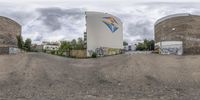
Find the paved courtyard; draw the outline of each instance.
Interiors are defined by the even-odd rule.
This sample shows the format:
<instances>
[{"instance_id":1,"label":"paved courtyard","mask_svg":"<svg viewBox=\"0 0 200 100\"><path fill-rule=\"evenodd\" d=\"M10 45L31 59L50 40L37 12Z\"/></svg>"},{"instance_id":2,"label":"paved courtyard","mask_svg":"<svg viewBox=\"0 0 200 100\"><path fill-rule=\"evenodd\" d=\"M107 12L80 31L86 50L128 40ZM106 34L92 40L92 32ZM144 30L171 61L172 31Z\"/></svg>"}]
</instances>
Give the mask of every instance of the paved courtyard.
<instances>
[{"instance_id":1,"label":"paved courtyard","mask_svg":"<svg viewBox=\"0 0 200 100\"><path fill-rule=\"evenodd\" d=\"M0 55L0 100L199 100L200 96L200 55L182 56L175 56L151 54L128 54L105 57L94 59L76 59L61 57L40 53L25 53L27 54L9 55Z\"/></svg>"}]
</instances>

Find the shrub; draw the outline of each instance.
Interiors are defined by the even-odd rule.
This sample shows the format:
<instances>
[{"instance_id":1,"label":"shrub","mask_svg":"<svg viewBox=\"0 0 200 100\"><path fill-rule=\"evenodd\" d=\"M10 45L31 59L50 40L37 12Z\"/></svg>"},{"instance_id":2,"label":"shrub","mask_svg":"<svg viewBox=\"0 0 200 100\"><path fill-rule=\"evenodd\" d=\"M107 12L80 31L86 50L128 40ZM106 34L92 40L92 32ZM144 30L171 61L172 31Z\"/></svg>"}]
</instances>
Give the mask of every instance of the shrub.
<instances>
[{"instance_id":1,"label":"shrub","mask_svg":"<svg viewBox=\"0 0 200 100\"><path fill-rule=\"evenodd\" d=\"M54 51L50 51L52 52L50 53L54 55L56 52Z\"/></svg>"},{"instance_id":2,"label":"shrub","mask_svg":"<svg viewBox=\"0 0 200 100\"><path fill-rule=\"evenodd\" d=\"M44 49L43 52L46 53L48 51Z\"/></svg>"},{"instance_id":3,"label":"shrub","mask_svg":"<svg viewBox=\"0 0 200 100\"><path fill-rule=\"evenodd\" d=\"M92 54L92 58L96 58L97 56L97 55L94 51Z\"/></svg>"}]
</instances>

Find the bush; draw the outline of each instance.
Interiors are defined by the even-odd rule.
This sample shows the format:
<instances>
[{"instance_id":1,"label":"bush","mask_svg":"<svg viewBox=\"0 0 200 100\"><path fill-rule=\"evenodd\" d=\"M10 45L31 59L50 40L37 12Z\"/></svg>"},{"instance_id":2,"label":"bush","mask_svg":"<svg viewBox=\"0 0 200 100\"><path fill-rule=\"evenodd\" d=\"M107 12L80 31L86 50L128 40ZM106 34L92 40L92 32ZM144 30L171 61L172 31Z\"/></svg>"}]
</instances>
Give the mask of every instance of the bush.
<instances>
[{"instance_id":1,"label":"bush","mask_svg":"<svg viewBox=\"0 0 200 100\"><path fill-rule=\"evenodd\" d=\"M97 56L97 55L94 51L92 54L92 58L96 58Z\"/></svg>"},{"instance_id":2,"label":"bush","mask_svg":"<svg viewBox=\"0 0 200 100\"><path fill-rule=\"evenodd\" d=\"M50 51L52 52L50 53L54 55L56 52L54 51Z\"/></svg>"},{"instance_id":3,"label":"bush","mask_svg":"<svg viewBox=\"0 0 200 100\"><path fill-rule=\"evenodd\" d=\"M152 40L150 41L145 39L144 42L145 43L140 43L136 46L136 50L141 51L153 51L154 49L154 40Z\"/></svg>"},{"instance_id":4,"label":"bush","mask_svg":"<svg viewBox=\"0 0 200 100\"><path fill-rule=\"evenodd\" d=\"M44 49L43 52L46 53L48 51Z\"/></svg>"}]
</instances>

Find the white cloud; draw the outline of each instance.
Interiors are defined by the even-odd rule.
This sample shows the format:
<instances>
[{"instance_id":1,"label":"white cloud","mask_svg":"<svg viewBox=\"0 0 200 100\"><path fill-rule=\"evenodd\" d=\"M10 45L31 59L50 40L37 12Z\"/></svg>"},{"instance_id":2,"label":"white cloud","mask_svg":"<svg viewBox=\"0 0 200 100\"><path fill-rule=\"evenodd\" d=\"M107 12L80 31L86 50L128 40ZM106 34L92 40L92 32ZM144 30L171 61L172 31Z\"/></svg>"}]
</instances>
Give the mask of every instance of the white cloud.
<instances>
[{"instance_id":1,"label":"white cloud","mask_svg":"<svg viewBox=\"0 0 200 100\"><path fill-rule=\"evenodd\" d=\"M59 40L70 40L74 38L83 37L83 33L85 30L85 18L84 11L93 11L106 12L114 15L118 17L123 21L124 25L124 39L130 42L135 40L142 39L154 39L153 27L154 29L154 24L158 19L167 15L178 13L185 13L200 14L200 6L199 8L200 3L191 3L194 2L199 2L199 0L176 0L176 2L168 2L161 2L161 0L148 0L148 2L144 2L147 0L126 0L122 2L119 0L80 0L62 0L58 1L50 0L22 0L2 1L0 0L0 15L9 17L19 22L23 27L22 35L26 38L31 38L36 42L46 40L56 41ZM150 2L152 1L159 1L157 2Z\"/></svg>"}]
</instances>

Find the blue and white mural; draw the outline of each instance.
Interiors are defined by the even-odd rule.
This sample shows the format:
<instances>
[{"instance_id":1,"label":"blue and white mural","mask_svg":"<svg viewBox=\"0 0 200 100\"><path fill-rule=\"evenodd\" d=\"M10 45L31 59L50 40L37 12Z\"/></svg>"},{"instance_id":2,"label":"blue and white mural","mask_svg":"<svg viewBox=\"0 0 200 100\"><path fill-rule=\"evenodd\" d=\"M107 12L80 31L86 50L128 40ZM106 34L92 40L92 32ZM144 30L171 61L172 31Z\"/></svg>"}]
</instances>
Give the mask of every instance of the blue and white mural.
<instances>
[{"instance_id":1,"label":"blue and white mural","mask_svg":"<svg viewBox=\"0 0 200 100\"><path fill-rule=\"evenodd\" d=\"M183 42L181 41L161 41L163 42L159 42L155 44L156 48L160 49L159 50L159 53L162 54L167 54L182 55L183 53Z\"/></svg>"},{"instance_id":2,"label":"blue and white mural","mask_svg":"<svg viewBox=\"0 0 200 100\"><path fill-rule=\"evenodd\" d=\"M112 17L103 17L103 23L105 23L112 33L113 33L118 30L119 26L118 28L118 24L116 20Z\"/></svg>"}]
</instances>

